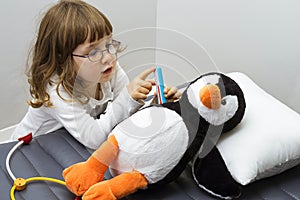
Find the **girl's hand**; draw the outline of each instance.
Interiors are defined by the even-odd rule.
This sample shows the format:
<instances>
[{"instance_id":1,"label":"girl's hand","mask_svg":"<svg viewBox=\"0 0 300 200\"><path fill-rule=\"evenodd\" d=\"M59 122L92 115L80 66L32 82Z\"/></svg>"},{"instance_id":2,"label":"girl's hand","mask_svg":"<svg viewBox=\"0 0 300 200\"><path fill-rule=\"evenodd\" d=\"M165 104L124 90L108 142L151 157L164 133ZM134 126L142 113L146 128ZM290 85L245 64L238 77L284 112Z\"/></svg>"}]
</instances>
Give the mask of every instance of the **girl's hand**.
<instances>
[{"instance_id":1,"label":"girl's hand","mask_svg":"<svg viewBox=\"0 0 300 200\"><path fill-rule=\"evenodd\" d=\"M129 94L133 99L140 102L142 100L146 99L148 95L152 88L152 85L156 85L155 84L154 80L146 80L147 76L154 72L155 71L155 67L153 67L144 71L136 77L126 86Z\"/></svg>"},{"instance_id":2,"label":"girl's hand","mask_svg":"<svg viewBox=\"0 0 300 200\"><path fill-rule=\"evenodd\" d=\"M178 91L177 87L171 87L173 88L166 86L165 85L164 93L165 97L167 100L167 102L174 102L180 99L182 95L183 94L179 91ZM158 103L157 94L156 90L154 93L154 101L152 101L156 104Z\"/></svg>"},{"instance_id":3,"label":"girl's hand","mask_svg":"<svg viewBox=\"0 0 300 200\"><path fill-rule=\"evenodd\" d=\"M174 102L178 100L179 100L182 95L182 93L176 88L178 87L171 87L165 86L164 92L165 98L166 98L168 102Z\"/></svg>"}]
</instances>

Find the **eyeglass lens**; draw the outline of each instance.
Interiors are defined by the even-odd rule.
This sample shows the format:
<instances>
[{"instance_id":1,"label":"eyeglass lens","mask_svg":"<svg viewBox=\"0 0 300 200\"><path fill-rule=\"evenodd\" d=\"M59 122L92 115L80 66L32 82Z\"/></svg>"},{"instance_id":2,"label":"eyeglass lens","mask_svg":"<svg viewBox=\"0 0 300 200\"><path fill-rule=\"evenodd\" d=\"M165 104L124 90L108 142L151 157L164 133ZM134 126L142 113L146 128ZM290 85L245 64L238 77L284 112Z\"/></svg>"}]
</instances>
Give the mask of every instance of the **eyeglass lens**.
<instances>
[{"instance_id":1,"label":"eyeglass lens","mask_svg":"<svg viewBox=\"0 0 300 200\"><path fill-rule=\"evenodd\" d=\"M89 55L89 59L93 62L95 62L101 60L103 56L104 51L106 51L110 54L112 55L116 55L117 52L119 48L120 43L116 41L111 42L113 43L107 44L107 45L105 50L101 50L97 49L92 50Z\"/></svg>"}]
</instances>

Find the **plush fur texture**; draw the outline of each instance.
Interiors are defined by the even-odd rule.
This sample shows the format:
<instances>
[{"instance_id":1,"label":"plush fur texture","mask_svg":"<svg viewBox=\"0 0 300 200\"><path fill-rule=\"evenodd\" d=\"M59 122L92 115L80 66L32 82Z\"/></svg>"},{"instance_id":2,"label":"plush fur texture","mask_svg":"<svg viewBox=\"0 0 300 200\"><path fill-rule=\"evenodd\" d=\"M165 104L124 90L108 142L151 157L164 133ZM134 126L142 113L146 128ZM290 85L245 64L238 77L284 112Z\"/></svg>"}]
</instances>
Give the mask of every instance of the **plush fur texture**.
<instances>
[{"instance_id":1,"label":"plush fur texture","mask_svg":"<svg viewBox=\"0 0 300 200\"><path fill-rule=\"evenodd\" d=\"M212 72L201 76L188 85L191 85L198 80L206 76L213 75L218 75L222 78L217 85L220 89L221 97L228 95L236 95L238 98L238 109L233 117L224 124L217 126L213 126L200 116L197 110L191 105L187 95L187 90L185 90L179 102L173 103L167 103L162 105L173 110L174 110L181 115L189 131L189 146L184 155L178 164L165 178L158 182L149 186L150 187L155 187L159 185L165 184L175 180L182 172L185 168L188 163L195 157L203 143L204 139L207 135L214 135L214 132L218 133L220 132L224 133L232 129L238 125L242 119L244 115L246 105L244 97L243 92L236 82L231 79L223 74L219 73ZM211 157L211 154L206 155Z\"/></svg>"}]
</instances>

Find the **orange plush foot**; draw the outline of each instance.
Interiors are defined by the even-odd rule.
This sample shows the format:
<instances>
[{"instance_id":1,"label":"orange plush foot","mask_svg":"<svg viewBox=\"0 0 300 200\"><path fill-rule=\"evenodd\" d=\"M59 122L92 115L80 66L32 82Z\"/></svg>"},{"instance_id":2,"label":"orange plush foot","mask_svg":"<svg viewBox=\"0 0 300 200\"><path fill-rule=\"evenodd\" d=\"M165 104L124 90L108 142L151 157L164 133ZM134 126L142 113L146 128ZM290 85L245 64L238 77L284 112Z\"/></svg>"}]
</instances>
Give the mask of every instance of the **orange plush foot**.
<instances>
[{"instance_id":1,"label":"orange plush foot","mask_svg":"<svg viewBox=\"0 0 300 200\"><path fill-rule=\"evenodd\" d=\"M118 150L117 142L113 134L107 141L103 143L99 149L95 151L89 159L85 162L75 164L71 166L63 171L63 176L65 180L67 186L70 191L79 196L86 192L91 186L103 180L105 171L106 171L111 161L117 156Z\"/></svg>"},{"instance_id":2,"label":"orange plush foot","mask_svg":"<svg viewBox=\"0 0 300 200\"><path fill-rule=\"evenodd\" d=\"M144 176L140 173L136 171L128 173L125 173L120 175L113 178L109 180L98 183L94 185L83 195L82 199L85 200L114 200L119 199L133 193L139 189L144 188L147 186L147 181Z\"/></svg>"},{"instance_id":3,"label":"orange plush foot","mask_svg":"<svg viewBox=\"0 0 300 200\"><path fill-rule=\"evenodd\" d=\"M100 164L98 160L91 156L88 160L88 161L75 164L67 168L63 171L63 176L65 180L67 188L72 192L77 195L80 196L84 193L93 185L98 182L102 181L104 177L104 172L106 171L107 167L108 166L102 165Z\"/></svg>"}]
</instances>

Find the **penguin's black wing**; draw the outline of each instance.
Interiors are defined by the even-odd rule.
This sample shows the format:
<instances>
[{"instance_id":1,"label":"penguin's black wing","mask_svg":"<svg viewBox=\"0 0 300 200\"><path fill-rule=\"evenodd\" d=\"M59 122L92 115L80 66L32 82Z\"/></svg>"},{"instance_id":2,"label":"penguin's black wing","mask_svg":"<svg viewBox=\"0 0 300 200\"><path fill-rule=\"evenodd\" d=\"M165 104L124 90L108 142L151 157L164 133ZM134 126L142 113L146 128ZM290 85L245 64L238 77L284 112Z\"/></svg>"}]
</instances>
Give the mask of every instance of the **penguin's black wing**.
<instances>
[{"instance_id":1,"label":"penguin's black wing","mask_svg":"<svg viewBox=\"0 0 300 200\"><path fill-rule=\"evenodd\" d=\"M147 187L154 187L166 184L175 180L183 171L189 162L192 160L199 150L202 144L206 134L209 127L209 124L205 122L205 120L199 115L197 110L189 103L187 95L185 90L182 97L178 102L170 103L166 103L161 106L163 106L173 110L177 112L182 117L185 124L188 130L189 136L189 140L188 147L186 151L178 163L163 179L156 183L150 185Z\"/></svg>"},{"instance_id":2,"label":"penguin's black wing","mask_svg":"<svg viewBox=\"0 0 300 200\"><path fill-rule=\"evenodd\" d=\"M175 102L168 102L161 105L164 107L170 109L174 111L178 114L181 115L181 109L179 101Z\"/></svg>"},{"instance_id":3,"label":"penguin's black wing","mask_svg":"<svg viewBox=\"0 0 300 200\"><path fill-rule=\"evenodd\" d=\"M203 189L213 195L225 199L231 199L239 197L241 194L241 185L234 180L229 172L225 163L217 147L214 147L209 153L208 155L203 158L197 157L194 162L192 168L193 177L199 187Z\"/></svg>"}]
</instances>

